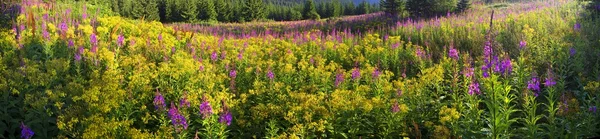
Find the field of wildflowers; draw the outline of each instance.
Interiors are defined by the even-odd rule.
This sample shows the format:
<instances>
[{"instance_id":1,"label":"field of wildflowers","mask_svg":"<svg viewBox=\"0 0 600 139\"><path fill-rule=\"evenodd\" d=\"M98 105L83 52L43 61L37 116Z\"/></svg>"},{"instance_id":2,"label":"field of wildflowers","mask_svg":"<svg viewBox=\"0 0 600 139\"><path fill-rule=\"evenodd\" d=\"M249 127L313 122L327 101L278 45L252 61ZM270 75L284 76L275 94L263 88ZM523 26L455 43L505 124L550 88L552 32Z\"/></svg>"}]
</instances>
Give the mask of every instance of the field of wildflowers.
<instances>
[{"instance_id":1,"label":"field of wildflowers","mask_svg":"<svg viewBox=\"0 0 600 139\"><path fill-rule=\"evenodd\" d=\"M368 29L362 33L345 27L322 24L334 29L325 30L297 21L305 29L272 31L264 24L264 31L252 31L252 27L242 28L197 27L190 25L172 25L121 18L93 5L80 2L64 3L48 3L24 0L20 5L20 13L11 29L0 30L0 134L0 138L261 138L524 138L580 138L600 136L600 114L596 111L600 103L600 23L597 14L583 9L583 3L570 0L558 0L513 4L506 8L494 9L481 4L469 12L428 19L409 19L389 25Z\"/></svg>"}]
</instances>

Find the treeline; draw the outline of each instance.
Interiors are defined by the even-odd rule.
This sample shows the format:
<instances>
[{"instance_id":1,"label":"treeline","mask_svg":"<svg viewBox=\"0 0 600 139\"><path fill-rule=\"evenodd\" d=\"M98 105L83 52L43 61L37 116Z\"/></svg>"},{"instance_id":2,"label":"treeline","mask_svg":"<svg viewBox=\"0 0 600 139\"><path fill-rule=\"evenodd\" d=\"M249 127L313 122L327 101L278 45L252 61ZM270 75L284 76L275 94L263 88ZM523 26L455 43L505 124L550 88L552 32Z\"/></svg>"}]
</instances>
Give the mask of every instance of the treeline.
<instances>
[{"instance_id":1,"label":"treeline","mask_svg":"<svg viewBox=\"0 0 600 139\"><path fill-rule=\"evenodd\" d=\"M176 0L106 0L106 4L116 13L124 17L159 21L164 22L198 22L202 21L213 22L240 22L270 20L281 21L287 21L307 19L317 19L335 17L347 15L354 15L365 14L375 12L380 10L379 6L375 4L371 4L365 1L356 5L354 3L337 0L322 1L316 2L312 0L306 0L295 2L276 0Z\"/></svg>"},{"instance_id":2,"label":"treeline","mask_svg":"<svg viewBox=\"0 0 600 139\"><path fill-rule=\"evenodd\" d=\"M444 15L450 12L461 12L466 10L470 8L472 1L470 0L381 0L382 7L385 12L400 17L405 17L409 16L421 18L422 17L429 17L441 15Z\"/></svg>"}]
</instances>

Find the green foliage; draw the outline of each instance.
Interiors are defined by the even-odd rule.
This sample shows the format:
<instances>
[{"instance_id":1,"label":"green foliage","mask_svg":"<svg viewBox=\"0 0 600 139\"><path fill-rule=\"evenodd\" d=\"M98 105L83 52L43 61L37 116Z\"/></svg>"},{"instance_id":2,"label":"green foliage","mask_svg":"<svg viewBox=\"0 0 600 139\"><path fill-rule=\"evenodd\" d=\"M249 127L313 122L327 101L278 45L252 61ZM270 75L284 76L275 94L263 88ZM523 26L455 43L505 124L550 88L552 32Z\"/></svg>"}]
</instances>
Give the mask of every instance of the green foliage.
<instances>
[{"instance_id":1,"label":"green foliage","mask_svg":"<svg viewBox=\"0 0 600 139\"><path fill-rule=\"evenodd\" d=\"M404 0L381 0L381 2L380 2L383 9L383 11L385 11L387 13L395 16L402 15L405 10L406 5Z\"/></svg>"},{"instance_id":2,"label":"green foliage","mask_svg":"<svg viewBox=\"0 0 600 139\"><path fill-rule=\"evenodd\" d=\"M317 10L313 1L314 0L307 0L305 3L303 11L304 19L310 19L315 20L320 19L320 15L317 12Z\"/></svg>"},{"instance_id":3,"label":"green foliage","mask_svg":"<svg viewBox=\"0 0 600 139\"><path fill-rule=\"evenodd\" d=\"M367 14L372 12L371 5L367 2L363 0L358 6L356 9L356 13L354 14Z\"/></svg>"},{"instance_id":4,"label":"green foliage","mask_svg":"<svg viewBox=\"0 0 600 139\"><path fill-rule=\"evenodd\" d=\"M462 12L471 8L471 0L460 0L457 6L457 11Z\"/></svg>"},{"instance_id":5,"label":"green foliage","mask_svg":"<svg viewBox=\"0 0 600 139\"><path fill-rule=\"evenodd\" d=\"M262 0L246 0L244 4L243 11L245 16L245 20L250 21L255 21L259 20L264 19L266 15L265 6Z\"/></svg>"},{"instance_id":6,"label":"green foliage","mask_svg":"<svg viewBox=\"0 0 600 139\"><path fill-rule=\"evenodd\" d=\"M131 17L138 19L142 19L152 21L158 21L160 17L159 18L158 5L157 0L133 0L135 1L135 5L134 3L133 6L131 13Z\"/></svg>"},{"instance_id":7,"label":"green foliage","mask_svg":"<svg viewBox=\"0 0 600 139\"><path fill-rule=\"evenodd\" d=\"M232 9L231 4L223 0L216 0L215 3L215 12L218 14L217 19L218 21L225 22L230 22L232 18Z\"/></svg>"},{"instance_id":8,"label":"green foliage","mask_svg":"<svg viewBox=\"0 0 600 139\"><path fill-rule=\"evenodd\" d=\"M198 6L198 19L208 21L216 21L218 15L215 9L215 4L214 6L213 0L201 0L197 2Z\"/></svg>"}]
</instances>

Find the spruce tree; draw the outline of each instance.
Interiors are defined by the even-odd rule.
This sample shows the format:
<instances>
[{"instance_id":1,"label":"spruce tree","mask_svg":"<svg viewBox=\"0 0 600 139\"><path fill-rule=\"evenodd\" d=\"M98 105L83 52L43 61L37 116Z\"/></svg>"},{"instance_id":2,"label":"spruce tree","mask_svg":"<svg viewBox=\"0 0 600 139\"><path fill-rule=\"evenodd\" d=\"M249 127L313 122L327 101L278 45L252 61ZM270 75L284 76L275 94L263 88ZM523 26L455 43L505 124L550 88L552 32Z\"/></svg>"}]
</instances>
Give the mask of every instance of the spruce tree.
<instances>
[{"instance_id":1,"label":"spruce tree","mask_svg":"<svg viewBox=\"0 0 600 139\"><path fill-rule=\"evenodd\" d=\"M190 1L184 0L188 2L186 3L181 3L181 11L180 13L183 21L184 20L186 22L192 22L196 20L197 18L198 12L197 8L197 4L194 3L197 1Z\"/></svg>"},{"instance_id":2,"label":"spruce tree","mask_svg":"<svg viewBox=\"0 0 600 139\"><path fill-rule=\"evenodd\" d=\"M462 12L471 8L471 1L469 0L460 0L460 1L457 6L457 10L460 12Z\"/></svg>"},{"instance_id":3,"label":"spruce tree","mask_svg":"<svg viewBox=\"0 0 600 139\"><path fill-rule=\"evenodd\" d=\"M242 11L244 12L246 20L250 21L254 21L258 20L263 19L266 15L265 7L262 0L246 0L244 7Z\"/></svg>"},{"instance_id":4,"label":"spruce tree","mask_svg":"<svg viewBox=\"0 0 600 139\"><path fill-rule=\"evenodd\" d=\"M315 6L313 0L307 0L305 3L303 12L304 18L305 19L310 19L315 20L320 19L320 15L318 14Z\"/></svg>"},{"instance_id":5,"label":"spruce tree","mask_svg":"<svg viewBox=\"0 0 600 139\"><path fill-rule=\"evenodd\" d=\"M366 14L370 13L370 4L364 0L359 4L359 5L356 11L357 11L356 14Z\"/></svg>"},{"instance_id":6,"label":"spruce tree","mask_svg":"<svg viewBox=\"0 0 600 139\"><path fill-rule=\"evenodd\" d=\"M382 9L387 13L392 15L397 16L400 14L400 15L404 12L405 4L403 0L381 0L380 4L381 4Z\"/></svg>"},{"instance_id":7,"label":"spruce tree","mask_svg":"<svg viewBox=\"0 0 600 139\"><path fill-rule=\"evenodd\" d=\"M151 21L155 21L159 20L158 5L156 0L136 0L136 4L133 6L132 13L132 17L138 19L145 18L143 19Z\"/></svg>"},{"instance_id":8,"label":"spruce tree","mask_svg":"<svg viewBox=\"0 0 600 139\"><path fill-rule=\"evenodd\" d=\"M214 4L215 4L215 10L218 15L217 16L217 20L223 22L229 22L232 15L231 7L228 2L226 2L223 0L216 0Z\"/></svg>"},{"instance_id":9,"label":"spruce tree","mask_svg":"<svg viewBox=\"0 0 600 139\"><path fill-rule=\"evenodd\" d=\"M203 20L212 21L216 21L217 19L217 13L215 9L215 6L212 0L201 0L197 3L198 5L198 19ZM188 1L186 0L185 0L183 1Z\"/></svg>"}]
</instances>

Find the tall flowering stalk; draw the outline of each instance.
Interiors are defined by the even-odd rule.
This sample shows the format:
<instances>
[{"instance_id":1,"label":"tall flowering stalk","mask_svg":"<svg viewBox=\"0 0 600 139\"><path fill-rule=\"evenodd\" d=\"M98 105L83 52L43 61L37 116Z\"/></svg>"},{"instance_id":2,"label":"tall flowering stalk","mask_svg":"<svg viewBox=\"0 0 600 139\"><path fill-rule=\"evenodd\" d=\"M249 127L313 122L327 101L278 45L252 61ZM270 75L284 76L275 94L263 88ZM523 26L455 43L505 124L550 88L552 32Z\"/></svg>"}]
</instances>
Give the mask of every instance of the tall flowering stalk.
<instances>
[{"instance_id":1,"label":"tall flowering stalk","mask_svg":"<svg viewBox=\"0 0 600 139\"><path fill-rule=\"evenodd\" d=\"M532 76L530 81L528 81L527 89L529 89L529 90L534 92L534 96L537 97L538 95L539 90L540 92L540 83L538 77L534 76Z\"/></svg>"},{"instance_id":2,"label":"tall flowering stalk","mask_svg":"<svg viewBox=\"0 0 600 139\"><path fill-rule=\"evenodd\" d=\"M232 119L231 111L230 113L229 109L224 100L220 101L222 102L222 113L221 113L219 118L219 122L227 125L228 127L231 123Z\"/></svg>"},{"instance_id":3,"label":"tall flowering stalk","mask_svg":"<svg viewBox=\"0 0 600 139\"><path fill-rule=\"evenodd\" d=\"M90 52L95 53L98 51L98 40L96 34L92 33L90 36L90 44L92 45L90 51Z\"/></svg>"},{"instance_id":4,"label":"tall flowering stalk","mask_svg":"<svg viewBox=\"0 0 600 139\"><path fill-rule=\"evenodd\" d=\"M180 131L179 126L183 127L183 129L187 129L188 126L186 118L180 113L178 109L174 104L175 103L171 102L171 106L168 112L168 115L173 125L176 129L178 131Z\"/></svg>"},{"instance_id":5,"label":"tall flowering stalk","mask_svg":"<svg viewBox=\"0 0 600 139\"><path fill-rule=\"evenodd\" d=\"M340 86L339 85L344 81L344 74L342 72L338 72L335 77L336 77L335 80L334 85L336 88Z\"/></svg>"},{"instance_id":6,"label":"tall flowering stalk","mask_svg":"<svg viewBox=\"0 0 600 139\"><path fill-rule=\"evenodd\" d=\"M160 92L159 91L157 87L156 90L155 97L153 103L155 107L156 110L161 110L165 108L166 106L164 98Z\"/></svg>"},{"instance_id":7,"label":"tall flowering stalk","mask_svg":"<svg viewBox=\"0 0 600 139\"><path fill-rule=\"evenodd\" d=\"M450 47L448 52L448 56L453 59L456 60L460 59L459 58L459 55L458 50L453 47Z\"/></svg>"},{"instance_id":8,"label":"tall flowering stalk","mask_svg":"<svg viewBox=\"0 0 600 139\"><path fill-rule=\"evenodd\" d=\"M353 80L357 81L360 77L361 75L360 76L360 71L358 67L355 67L352 71L352 75L351 75Z\"/></svg>"},{"instance_id":9,"label":"tall flowering stalk","mask_svg":"<svg viewBox=\"0 0 600 139\"><path fill-rule=\"evenodd\" d=\"M200 108L200 115L202 115L203 119L207 119L208 118L212 115L213 111L212 113L212 108L209 102L208 101L206 96L204 95L202 98L202 102L199 108Z\"/></svg>"}]
</instances>

